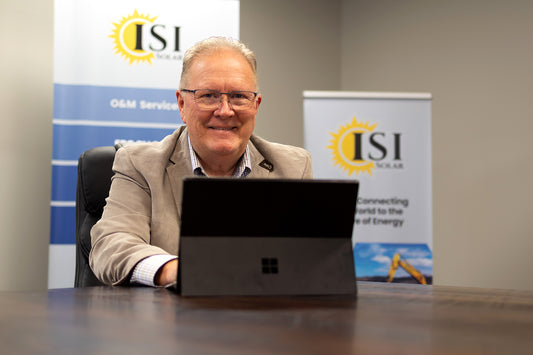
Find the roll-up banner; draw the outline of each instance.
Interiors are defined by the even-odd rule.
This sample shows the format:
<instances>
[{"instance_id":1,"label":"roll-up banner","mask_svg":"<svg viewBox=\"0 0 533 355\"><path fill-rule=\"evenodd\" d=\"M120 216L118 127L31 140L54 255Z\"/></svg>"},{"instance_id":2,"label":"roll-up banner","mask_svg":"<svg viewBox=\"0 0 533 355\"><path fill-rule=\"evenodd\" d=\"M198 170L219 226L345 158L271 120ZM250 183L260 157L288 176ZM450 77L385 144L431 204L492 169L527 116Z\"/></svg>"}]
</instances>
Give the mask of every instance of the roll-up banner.
<instances>
[{"instance_id":1,"label":"roll-up banner","mask_svg":"<svg viewBox=\"0 0 533 355\"><path fill-rule=\"evenodd\" d=\"M121 141L136 142L160 140L182 124L175 96L179 81L183 54L186 49L196 42L214 35L239 38L239 0L147 0L141 1L119 0L110 1L94 0L54 0L54 91L51 223L49 259L49 288L72 287L74 283L75 261L75 203L77 172L77 160L82 152L96 146L111 146Z\"/></svg>"},{"instance_id":2,"label":"roll-up banner","mask_svg":"<svg viewBox=\"0 0 533 355\"><path fill-rule=\"evenodd\" d=\"M360 183L359 197L355 218L353 238L357 280L361 280L431 284L433 276L432 239L431 111L431 93L334 92L325 91L304 91L304 132L305 148L312 154L314 177L320 179L357 179Z\"/></svg>"}]
</instances>

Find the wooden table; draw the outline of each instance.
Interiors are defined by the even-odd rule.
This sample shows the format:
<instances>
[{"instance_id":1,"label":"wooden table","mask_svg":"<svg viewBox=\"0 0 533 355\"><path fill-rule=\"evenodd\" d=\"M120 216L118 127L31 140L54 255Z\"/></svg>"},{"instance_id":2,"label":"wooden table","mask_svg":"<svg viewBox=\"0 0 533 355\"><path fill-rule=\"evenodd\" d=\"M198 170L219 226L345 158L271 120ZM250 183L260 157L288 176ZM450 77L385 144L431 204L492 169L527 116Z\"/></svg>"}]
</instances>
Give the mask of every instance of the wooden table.
<instances>
[{"instance_id":1,"label":"wooden table","mask_svg":"<svg viewBox=\"0 0 533 355\"><path fill-rule=\"evenodd\" d=\"M351 353L366 354L524 354L533 353L533 292L360 282L358 298L334 297L240 297L184 298L166 289L107 287L61 289L38 292L0 292L0 353L5 354L195 354L223 353L230 354L347 354Z\"/></svg>"}]
</instances>

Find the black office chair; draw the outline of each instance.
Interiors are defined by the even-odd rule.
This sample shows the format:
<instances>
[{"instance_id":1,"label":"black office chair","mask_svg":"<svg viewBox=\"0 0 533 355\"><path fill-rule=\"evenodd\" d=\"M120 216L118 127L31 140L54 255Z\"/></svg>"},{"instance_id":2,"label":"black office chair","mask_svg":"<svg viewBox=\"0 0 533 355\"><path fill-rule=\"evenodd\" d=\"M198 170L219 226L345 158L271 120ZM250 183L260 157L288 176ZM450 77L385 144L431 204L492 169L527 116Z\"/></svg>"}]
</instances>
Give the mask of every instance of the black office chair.
<instances>
[{"instance_id":1,"label":"black office chair","mask_svg":"<svg viewBox=\"0 0 533 355\"><path fill-rule=\"evenodd\" d=\"M120 145L114 146L110 146L98 147L90 149L81 154L78 161L78 173L76 197L76 254L75 287L83 287L104 285L96 278L90 267L88 260L91 247L91 240L90 231L93 225L101 218L106 199L109 193L111 182L111 178L113 174L112 167L116 151Z\"/></svg>"}]
</instances>

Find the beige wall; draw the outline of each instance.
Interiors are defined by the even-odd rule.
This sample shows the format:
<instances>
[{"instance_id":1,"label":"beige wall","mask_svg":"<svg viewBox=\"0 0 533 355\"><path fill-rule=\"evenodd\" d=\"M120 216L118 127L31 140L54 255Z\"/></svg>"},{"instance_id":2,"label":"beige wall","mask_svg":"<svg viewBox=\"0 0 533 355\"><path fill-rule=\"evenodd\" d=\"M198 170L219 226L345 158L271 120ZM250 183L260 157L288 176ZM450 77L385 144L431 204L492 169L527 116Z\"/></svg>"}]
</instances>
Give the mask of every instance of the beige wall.
<instances>
[{"instance_id":1,"label":"beige wall","mask_svg":"<svg viewBox=\"0 0 533 355\"><path fill-rule=\"evenodd\" d=\"M342 5L342 90L431 92L434 97L432 108L434 239L434 280L435 284L509 288L533 289L530 262L533 250L533 169L530 142L533 129L533 73L531 69L533 61L533 1L495 1L477 0L443 1L410 0L346 1Z\"/></svg>"},{"instance_id":2,"label":"beige wall","mask_svg":"<svg viewBox=\"0 0 533 355\"><path fill-rule=\"evenodd\" d=\"M256 133L268 139L286 144L303 145L303 113L302 90L338 90L340 86L340 1L325 2L321 0L241 0L241 13L240 38L252 48L258 57L258 72L260 87L263 97L256 126Z\"/></svg>"},{"instance_id":3,"label":"beige wall","mask_svg":"<svg viewBox=\"0 0 533 355\"><path fill-rule=\"evenodd\" d=\"M297 145L303 145L301 90L421 91L433 93L433 138L435 283L440 284L533 289L533 280L529 275L529 252L533 250L531 221L533 168L529 164L528 135L532 128L532 74L526 71L533 61L531 43L533 4L528 1L429 1L391 0L369 1L342 0L322 1L241 0L241 38L255 50L259 58L259 80L264 97L256 129L257 133L272 140ZM48 258L52 99L53 0L28 0L23 2L0 2L0 38L4 49L1 61L0 129L0 227L0 290L46 288Z\"/></svg>"},{"instance_id":4,"label":"beige wall","mask_svg":"<svg viewBox=\"0 0 533 355\"><path fill-rule=\"evenodd\" d=\"M49 231L52 117L53 65L52 60L53 44L52 40L53 18L52 1L31 0L22 2L4 1L0 2L0 42L2 46L2 55L0 61L0 201L0 290L46 288L47 283Z\"/></svg>"}]
</instances>

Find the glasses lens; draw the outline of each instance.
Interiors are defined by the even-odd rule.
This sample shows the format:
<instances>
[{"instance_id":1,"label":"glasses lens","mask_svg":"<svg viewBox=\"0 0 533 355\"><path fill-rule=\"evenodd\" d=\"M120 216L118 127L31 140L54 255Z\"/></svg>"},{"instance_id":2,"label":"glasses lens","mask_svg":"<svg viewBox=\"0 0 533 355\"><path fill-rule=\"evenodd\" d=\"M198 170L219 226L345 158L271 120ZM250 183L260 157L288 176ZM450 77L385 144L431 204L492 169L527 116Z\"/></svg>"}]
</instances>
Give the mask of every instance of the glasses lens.
<instances>
[{"instance_id":1,"label":"glasses lens","mask_svg":"<svg viewBox=\"0 0 533 355\"><path fill-rule=\"evenodd\" d=\"M230 93L230 95L229 99L232 106L233 107L238 109L241 108L249 108L253 102L255 98L255 93L247 91L234 91Z\"/></svg>"},{"instance_id":2,"label":"glasses lens","mask_svg":"<svg viewBox=\"0 0 533 355\"><path fill-rule=\"evenodd\" d=\"M196 90L195 93L195 100L198 105L205 108L212 108L217 107L220 101L220 97L221 95L219 91L213 90L201 89L203 90Z\"/></svg>"}]
</instances>

